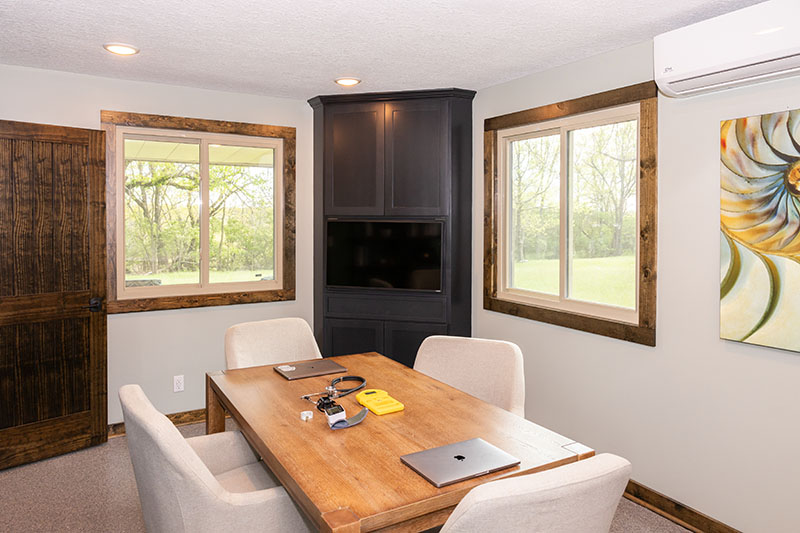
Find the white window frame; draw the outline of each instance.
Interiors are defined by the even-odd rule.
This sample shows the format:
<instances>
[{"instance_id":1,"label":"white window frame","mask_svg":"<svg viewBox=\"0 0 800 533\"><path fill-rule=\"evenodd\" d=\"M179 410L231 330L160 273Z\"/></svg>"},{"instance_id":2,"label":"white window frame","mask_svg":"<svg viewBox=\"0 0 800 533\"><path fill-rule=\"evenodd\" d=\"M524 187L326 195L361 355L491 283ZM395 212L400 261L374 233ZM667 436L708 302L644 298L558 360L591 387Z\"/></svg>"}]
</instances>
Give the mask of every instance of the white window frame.
<instances>
[{"instance_id":1,"label":"white window frame","mask_svg":"<svg viewBox=\"0 0 800 533\"><path fill-rule=\"evenodd\" d=\"M499 277L497 291L497 299L633 324L639 324L639 294L640 245L638 237L640 228L640 178L641 105L637 102L629 104L497 131L498 153L498 200L500 208L497 258ZM634 309L567 298L567 283L571 274L572 262L570 224L572 205L569 201L571 184L568 172L569 160L569 131L628 121L637 120L636 193L635 277L636 281ZM510 287L512 262L510 258L511 226L511 201L510 158L512 142L555 134L560 134L560 171L559 294L555 295L534 291Z\"/></svg>"},{"instance_id":2,"label":"white window frame","mask_svg":"<svg viewBox=\"0 0 800 533\"><path fill-rule=\"evenodd\" d=\"M115 174L117 195L115 208L116 212L116 283L118 300L231 293L250 291L279 290L283 288L284 173L283 162L284 139L271 138L232 134L210 133L195 131L124 126L116 126L116 153L121 155L116 160ZM125 287L125 166L124 143L125 138L140 140L175 142L197 142L200 147L200 189L201 193L200 210L200 282L195 284L164 285L160 286ZM273 228L274 264L273 279L262 281L209 283L209 263L210 215L208 208L209 202L209 180L208 147L213 144L273 149Z\"/></svg>"}]
</instances>

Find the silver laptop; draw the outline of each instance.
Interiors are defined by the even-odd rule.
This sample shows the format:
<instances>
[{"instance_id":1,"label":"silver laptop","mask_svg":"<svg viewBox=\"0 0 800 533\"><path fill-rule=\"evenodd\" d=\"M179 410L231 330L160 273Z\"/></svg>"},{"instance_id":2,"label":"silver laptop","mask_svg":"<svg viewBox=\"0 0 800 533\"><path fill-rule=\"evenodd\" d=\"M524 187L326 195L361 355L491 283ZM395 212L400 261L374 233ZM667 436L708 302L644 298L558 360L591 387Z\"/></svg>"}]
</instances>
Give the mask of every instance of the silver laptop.
<instances>
[{"instance_id":1,"label":"silver laptop","mask_svg":"<svg viewBox=\"0 0 800 533\"><path fill-rule=\"evenodd\" d=\"M312 361L286 363L273 367L277 372L289 380L293 380L330 374L346 372L346 368L329 359L316 359Z\"/></svg>"},{"instance_id":2,"label":"silver laptop","mask_svg":"<svg viewBox=\"0 0 800 533\"><path fill-rule=\"evenodd\" d=\"M520 460L479 438L477 438L401 456L401 461L414 470L437 487L441 487L504 469L519 464Z\"/></svg>"}]
</instances>

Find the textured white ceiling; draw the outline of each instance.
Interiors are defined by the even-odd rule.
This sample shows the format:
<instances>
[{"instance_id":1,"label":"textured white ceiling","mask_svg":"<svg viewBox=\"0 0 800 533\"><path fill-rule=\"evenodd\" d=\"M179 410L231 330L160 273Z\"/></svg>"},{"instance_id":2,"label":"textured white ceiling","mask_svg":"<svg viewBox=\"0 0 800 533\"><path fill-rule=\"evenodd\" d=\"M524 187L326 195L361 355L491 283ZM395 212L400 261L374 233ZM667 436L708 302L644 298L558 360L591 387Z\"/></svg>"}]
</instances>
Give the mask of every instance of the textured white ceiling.
<instances>
[{"instance_id":1,"label":"textured white ceiling","mask_svg":"<svg viewBox=\"0 0 800 533\"><path fill-rule=\"evenodd\" d=\"M660 33L756 3L761 0L296 0L183 0L0 0L0 63L68 71L110 77L304 99L320 94L448 87L480 89L614 49L645 41ZM102 43L113 41L131 43L142 49L139 55L126 58L113 56L102 49ZM331 80L349 74L365 81L354 89L339 88Z\"/></svg>"}]
</instances>

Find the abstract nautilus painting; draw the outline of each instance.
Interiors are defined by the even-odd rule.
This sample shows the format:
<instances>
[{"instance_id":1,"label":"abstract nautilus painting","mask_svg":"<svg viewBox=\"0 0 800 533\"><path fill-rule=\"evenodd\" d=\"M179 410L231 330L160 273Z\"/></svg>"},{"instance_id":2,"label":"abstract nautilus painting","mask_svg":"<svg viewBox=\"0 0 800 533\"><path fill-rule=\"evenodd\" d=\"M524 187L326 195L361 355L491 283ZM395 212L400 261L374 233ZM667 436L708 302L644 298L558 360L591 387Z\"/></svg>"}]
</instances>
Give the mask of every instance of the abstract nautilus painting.
<instances>
[{"instance_id":1,"label":"abstract nautilus painting","mask_svg":"<svg viewBox=\"0 0 800 533\"><path fill-rule=\"evenodd\" d=\"M722 338L791 350L800 351L800 109L723 121L720 129L721 181L720 334Z\"/></svg>"}]
</instances>

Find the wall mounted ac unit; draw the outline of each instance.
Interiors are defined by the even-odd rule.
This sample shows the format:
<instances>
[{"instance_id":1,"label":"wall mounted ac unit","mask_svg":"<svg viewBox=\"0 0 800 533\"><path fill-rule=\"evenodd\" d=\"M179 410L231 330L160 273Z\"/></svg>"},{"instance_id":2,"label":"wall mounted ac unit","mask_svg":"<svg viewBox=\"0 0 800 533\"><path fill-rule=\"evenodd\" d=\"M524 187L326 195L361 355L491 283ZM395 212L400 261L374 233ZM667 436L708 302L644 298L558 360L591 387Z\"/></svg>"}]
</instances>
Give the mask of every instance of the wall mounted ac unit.
<instances>
[{"instance_id":1,"label":"wall mounted ac unit","mask_svg":"<svg viewBox=\"0 0 800 533\"><path fill-rule=\"evenodd\" d=\"M654 59L655 81L666 96L685 97L800 74L800 31L796 28L800 17L800 0L772 0L656 36L654 40Z\"/></svg>"}]
</instances>

